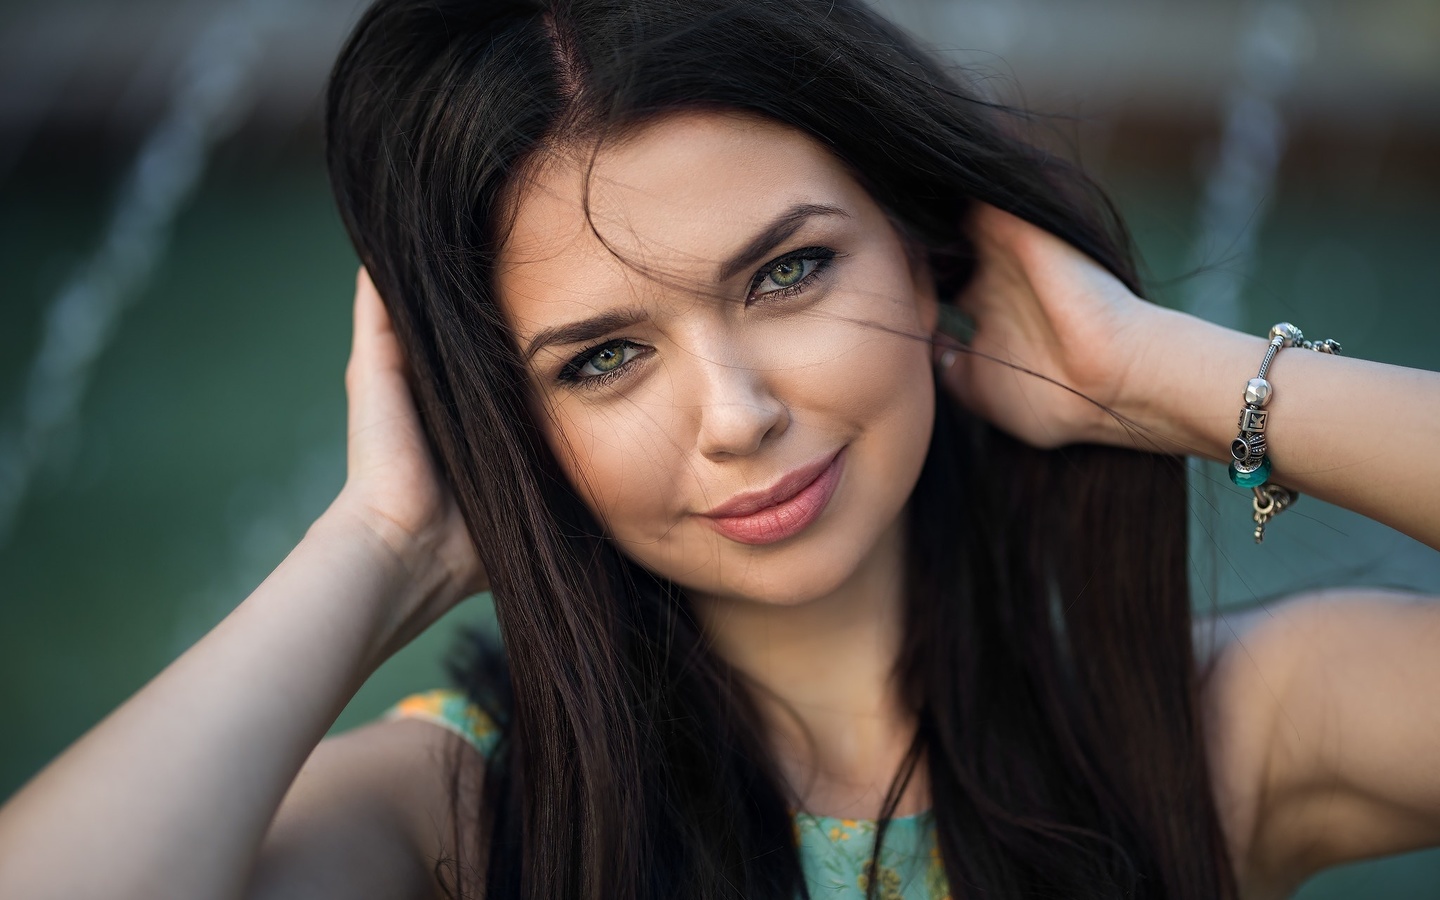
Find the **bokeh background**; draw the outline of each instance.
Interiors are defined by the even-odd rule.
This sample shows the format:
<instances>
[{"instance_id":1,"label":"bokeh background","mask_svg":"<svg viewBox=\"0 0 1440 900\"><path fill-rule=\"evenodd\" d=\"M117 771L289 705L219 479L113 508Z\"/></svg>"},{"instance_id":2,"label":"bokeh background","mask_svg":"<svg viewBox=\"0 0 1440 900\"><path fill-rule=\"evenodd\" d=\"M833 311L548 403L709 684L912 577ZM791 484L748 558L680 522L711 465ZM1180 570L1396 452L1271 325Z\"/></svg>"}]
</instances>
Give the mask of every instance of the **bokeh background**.
<instances>
[{"instance_id":1,"label":"bokeh background","mask_svg":"<svg viewBox=\"0 0 1440 900\"><path fill-rule=\"evenodd\" d=\"M355 0L6 0L0 7L0 799L6 796L226 615L293 546L343 483L343 370L355 260L331 203L321 160L318 114L326 69L363 4ZM879 7L949 56L987 97L1035 110L1040 128L1107 186L1133 226L1157 300L1254 333L1287 318L1315 337L1335 336L1354 356L1440 369L1440 4L1432 0L1086 0L889 0ZM1335 584L1383 584L1440 593L1440 555L1377 524L1305 497L1258 548L1251 543L1247 501L1215 465L1192 468L1196 604L1247 608L1299 589ZM335 724L341 730L373 717L405 692L441 684L443 657L458 623L493 621L484 595L460 607L378 671ZM1304 886L1299 897L1440 897L1440 850L1336 869Z\"/></svg>"}]
</instances>

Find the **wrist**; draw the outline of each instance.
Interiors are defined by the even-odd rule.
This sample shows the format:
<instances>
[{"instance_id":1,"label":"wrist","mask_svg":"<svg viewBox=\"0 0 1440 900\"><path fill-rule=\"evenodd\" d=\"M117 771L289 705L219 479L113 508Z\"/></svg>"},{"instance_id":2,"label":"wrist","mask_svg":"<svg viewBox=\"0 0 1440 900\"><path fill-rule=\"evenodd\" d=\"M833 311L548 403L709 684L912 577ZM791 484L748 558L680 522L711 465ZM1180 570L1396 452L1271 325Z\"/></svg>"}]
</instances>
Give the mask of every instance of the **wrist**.
<instances>
[{"instance_id":1,"label":"wrist","mask_svg":"<svg viewBox=\"0 0 1440 900\"><path fill-rule=\"evenodd\" d=\"M336 558L336 564L345 567L348 576L362 581L366 589L361 592L377 612L373 642L376 666L441 614L475 591L438 559L437 542L409 536L394 523L378 515L343 491L310 527L302 543L313 545Z\"/></svg>"},{"instance_id":2,"label":"wrist","mask_svg":"<svg viewBox=\"0 0 1440 900\"><path fill-rule=\"evenodd\" d=\"M1156 306L1129 333L1138 350L1116 385L1114 410L1121 421L1109 417L1107 443L1159 452L1192 455L1219 461L1227 460L1247 380L1252 377L1268 343L1263 337L1245 334L1181 312Z\"/></svg>"},{"instance_id":3,"label":"wrist","mask_svg":"<svg viewBox=\"0 0 1440 900\"><path fill-rule=\"evenodd\" d=\"M452 588L458 592L462 586L449 583L460 580L458 575L453 575L443 558L445 551L445 537L441 528L413 531L402 526L354 495L346 487L307 532L347 542L361 548L399 582L403 582L407 591L421 597L431 598Z\"/></svg>"}]
</instances>

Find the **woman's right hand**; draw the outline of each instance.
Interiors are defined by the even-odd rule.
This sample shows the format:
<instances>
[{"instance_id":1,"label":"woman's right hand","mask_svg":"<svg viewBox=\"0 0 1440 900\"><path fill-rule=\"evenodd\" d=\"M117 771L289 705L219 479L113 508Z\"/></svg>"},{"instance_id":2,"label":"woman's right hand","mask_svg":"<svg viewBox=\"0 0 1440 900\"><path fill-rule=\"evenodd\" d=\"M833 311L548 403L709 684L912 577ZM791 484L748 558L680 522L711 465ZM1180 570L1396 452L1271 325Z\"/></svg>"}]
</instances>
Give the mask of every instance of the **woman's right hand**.
<instances>
[{"instance_id":1,"label":"woman's right hand","mask_svg":"<svg viewBox=\"0 0 1440 900\"><path fill-rule=\"evenodd\" d=\"M289 830L262 843L302 766L355 692L382 662L487 580L457 506L432 461L405 375L405 361L379 296L363 269L357 280L354 341L346 378L349 401L348 478L338 497L279 566L224 620L35 776L0 808L0 897L239 897L252 885L257 859L266 857L269 874L292 872L309 887L330 862L328 850L366 838L382 849L358 863L347 853L336 869L377 896L401 873L425 869L390 852L397 826L362 775L360 792L345 792L322 818L313 818L317 781L312 777L297 793ZM388 799L393 785L374 788ZM404 776L383 764L387 778Z\"/></svg>"},{"instance_id":2,"label":"woman's right hand","mask_svg":"<svg viewBox=\"0 0 1440 900\"><path fill-rule=\"evenodd\" d=\"M326 516L366 530L397 559L411 578L430 583L433 588L416 594L411 607L390 610L387 642L396 650L465 597L488 588L488 580L455 499L437 467L425 437L408 380L408 367L382 299L363 266L357 274L352 348L344 379L348 398L347 481Z\"/></svg>"}]
</instances>

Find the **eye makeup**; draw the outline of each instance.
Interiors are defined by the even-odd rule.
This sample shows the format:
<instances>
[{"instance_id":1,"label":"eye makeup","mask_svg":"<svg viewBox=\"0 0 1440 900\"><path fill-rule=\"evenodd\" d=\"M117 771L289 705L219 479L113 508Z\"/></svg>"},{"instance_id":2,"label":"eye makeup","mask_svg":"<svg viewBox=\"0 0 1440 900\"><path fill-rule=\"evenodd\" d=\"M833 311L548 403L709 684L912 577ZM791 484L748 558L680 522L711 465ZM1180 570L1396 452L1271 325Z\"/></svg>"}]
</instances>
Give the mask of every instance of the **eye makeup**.
<instances>
[{"instance_id":1,"label":"eye makeup","mask_svg":"<svg viewBox=\"0 0 1440 900\"><path fill-rule=\"evenodd\" d=\"M582 351L565 364L557 379L569 386L589 388L603 386L621 375L634 359L651 351L650 347L625 339L614 339L593 346ZM612 363L606 361L596 365L597 359L618 353L620 358ZM586 368L594 369L593 375L583 372Z\"/></svg>"},{"instance_id":2,"label":"eye makeup","mask_svg":"<svg viewBox=\"0 0 1440 900\"><path fill-rule=\"evenodd\" d=\"M812 282L840 254L829 248L816 246L804 248L789 253L768 263L757 272L750 285L746 303L762 298L776 298L793 296L808 288ZM781 272L780 279L785 279L784 268L792 268L798 264L801 275L787 285L776 278L777 272ZM764 291L758 290L768 280L774 281L777 287Z\"/></svg>"},{"instance_id":3,"label":"eye makeup","mask_svg":"<svg viewBox=\"0 0 1440 900\"><path fill-rule=\"evenodd\" d=\"M831 248L816 246L792 251L774 259L762 266L751 279L745 301L747 306L798 296L812 287L840 254ZM612 383L632 368L632 361L652 353L654 349L629 339L617 338L590 345L566 362L557 375L557 381L565 387L591 389ZM760 289L768 281L777 285L767 290Z\"/></svg>"}]
</instances>

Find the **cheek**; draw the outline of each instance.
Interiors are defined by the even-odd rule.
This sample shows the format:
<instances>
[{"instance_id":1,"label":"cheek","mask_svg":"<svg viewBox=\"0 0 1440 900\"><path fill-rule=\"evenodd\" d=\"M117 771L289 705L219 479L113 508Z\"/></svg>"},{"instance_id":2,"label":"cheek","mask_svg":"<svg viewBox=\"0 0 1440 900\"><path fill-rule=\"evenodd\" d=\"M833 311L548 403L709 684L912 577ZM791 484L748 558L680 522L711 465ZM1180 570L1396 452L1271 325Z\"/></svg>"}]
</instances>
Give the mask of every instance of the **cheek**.
<instances>
[{"instance_id":1,"label":"cheek","mask_svg":"<svg viewBox=\"0 0 1440 900\"><path fill-rule=\"evenodd\" d=\"M784 339L777 338L789 376L785 379L797 416L808 410L823 411L832 422L867 432L874 428L899 429L904 433L887 436L900 440L913 440L922 435L927 444L933 416L933 382L929 338L916 299L894 286L905 282L901 273L884 270L868 283L878 286L870 291L861 287L840 296L800 327L790 326Z\"/></svg>"},{"instance_id":2,"label":"cheek","mask_svg":"<svg viewBox=\"0 0 1440 900\"><path fill-rule=\"evenodd\" d=\"M834 558L862 559L903 511L926 460L934 425L936 384L933 372L931 346L919 304L903 293L897 300L881 300L857 294L851 307L817 329L816 349L807 354L803 392L807 400L796 405L837 430L839 438L853 442L843 524L835 534L844 547ZM817 348L828 345L829 353Z\"/></svg>"},{"instance_id":3,"label":"cheek","mask_svg":"<svg viewBox=\"0 0 1440 900\"><path fill-rule=\"evenodd\" d=\"M811 406L815 419L827 422L843 439L853 442L850 511L863 511L857 534L868 533L867 519L878 525L897 516L909 497L927 454L934 423L935 384L931 370L929 344L914 337L871 331L867 334L851 335L852 349L814 367L810 383L814 391ZM866 551L864 546L854 547L857 554Z\"/></svg>"},{"instance_id":4,"label":"cheek","mask_svg":"<svg viewBox=\"0 0 1440 900\"><path fill-rule=\"evenodd\" d=\"M677 420L675 404L655 389L600 403L588 403L572 396L550 408L550 440L561 465L586 504L611 535L623 540L644 540L662 531L675 515L670 503L675 493L664 489L683 467L683 452L675 439L683 425Z\"/></svg>"},{"instance_id":5,"label":"cheek","mask_svg":"<svg viewBox=\"0 0 1440 900\"><path fill-rule=\"evenodd\" d=\"M835 328L831 335L817 335L816 343L828 345L824 350L791 356L791 365L803 370L805 407L830 410L838 420L868 425L902 419L916 393L918 381L922 390L929 384L928 344L912 336L890 334L875 328L851 326Z\"/></svg>"}]
</instances>

